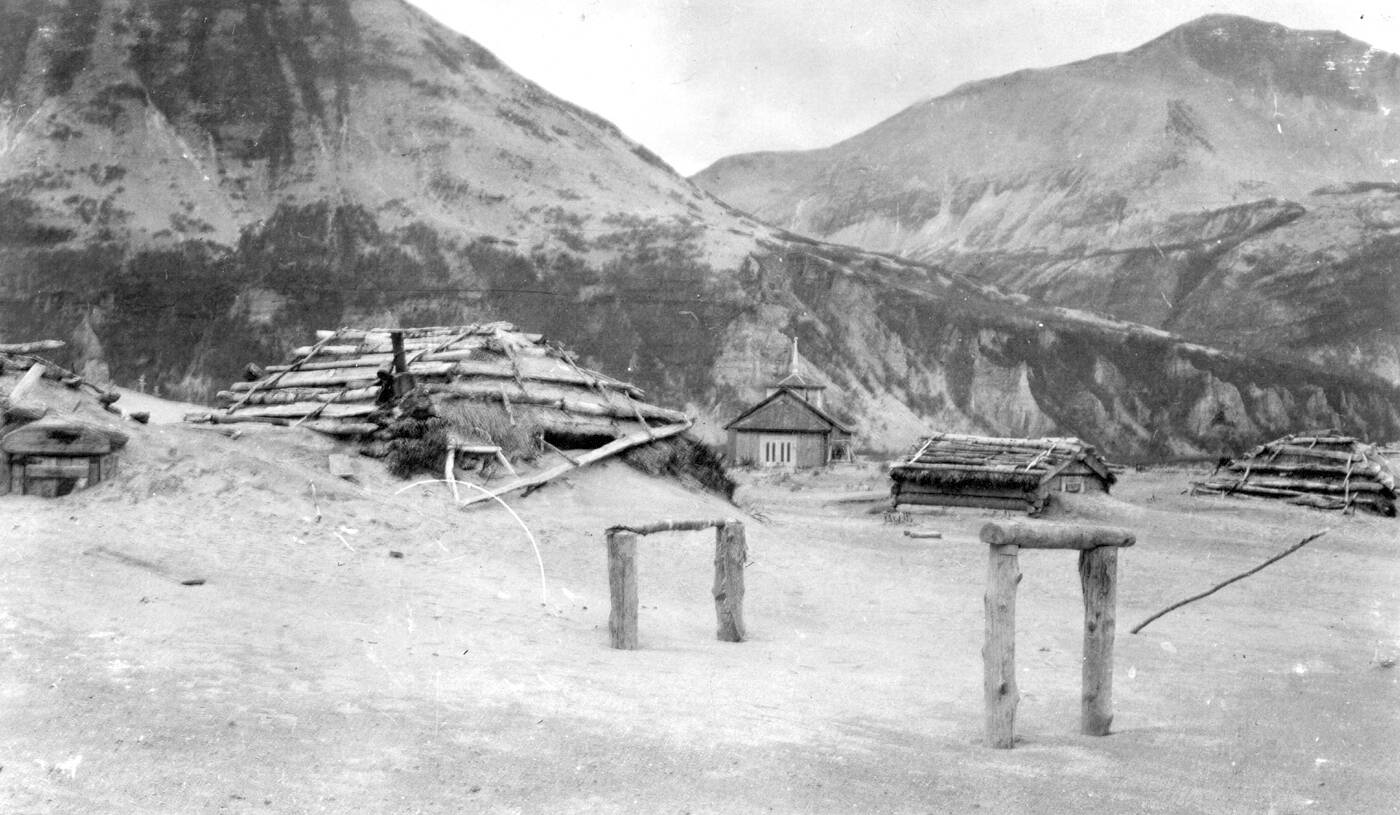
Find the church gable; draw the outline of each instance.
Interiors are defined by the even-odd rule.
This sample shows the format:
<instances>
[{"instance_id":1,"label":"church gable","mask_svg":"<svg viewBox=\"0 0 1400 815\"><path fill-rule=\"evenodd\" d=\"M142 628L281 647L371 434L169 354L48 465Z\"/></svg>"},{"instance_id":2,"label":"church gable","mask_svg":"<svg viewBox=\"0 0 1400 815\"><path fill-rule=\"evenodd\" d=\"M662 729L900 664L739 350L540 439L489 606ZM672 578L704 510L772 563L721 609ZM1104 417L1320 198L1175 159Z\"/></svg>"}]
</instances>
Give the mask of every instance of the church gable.
<instances>
[{"instance_id":1,"label":"church gable","mask_svg":"<svg viewBox=\"0 0 1400 815\"><path fill-rule=\"evenodd\" d=\"M774 431L826 433L836 428L801 399L789 391L783 389L729 425L731 429L746 431Z\"/></svg>"}]
</instances>

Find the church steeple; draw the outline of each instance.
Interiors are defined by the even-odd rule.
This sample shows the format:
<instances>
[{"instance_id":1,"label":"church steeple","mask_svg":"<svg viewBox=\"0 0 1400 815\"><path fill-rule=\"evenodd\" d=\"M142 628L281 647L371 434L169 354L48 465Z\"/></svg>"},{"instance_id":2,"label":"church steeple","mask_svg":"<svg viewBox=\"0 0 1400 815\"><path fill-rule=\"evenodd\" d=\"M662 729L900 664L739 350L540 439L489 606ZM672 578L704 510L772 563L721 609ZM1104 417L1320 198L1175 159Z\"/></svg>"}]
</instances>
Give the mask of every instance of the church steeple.
<instances>
[{"instance_id":1,"label":"church steeple","mask_svg":"<svg viewBox=\"0 0 1400 815\"><path fill-rule=\"evenodd\" d=\"M800 358L797 338L793 336L792 341L787 375L768 387L768 396L780 390L788 390L819 409L823 408L825 386L811 378L803 375L800 371Z\"/></svg>"}]
</instances>

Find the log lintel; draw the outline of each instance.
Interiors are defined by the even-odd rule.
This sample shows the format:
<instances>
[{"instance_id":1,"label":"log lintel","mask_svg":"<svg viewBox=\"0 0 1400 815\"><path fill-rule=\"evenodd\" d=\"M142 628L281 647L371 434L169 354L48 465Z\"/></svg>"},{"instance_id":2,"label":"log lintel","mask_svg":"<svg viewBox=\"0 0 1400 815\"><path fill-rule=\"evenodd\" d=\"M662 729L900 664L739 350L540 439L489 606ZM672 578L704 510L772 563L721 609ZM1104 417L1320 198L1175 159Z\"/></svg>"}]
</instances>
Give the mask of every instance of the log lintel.
<instances>
[{"instance_id":1,"label":"log lintel","mask_svg":"<svg viewBox=\"0 0 1400 815\"><path fill-rule=\"evenodd\" d=\"M982 527L979 535L981 542L994 546L1014 545L1026 549L1058 549L1081 550L1093 549L1105 546L1126 547L1135 545L1135 534L1123 529L1112 527L1100 527L1054 522L1039 522L1035 523L1013 522L1008 523L990 522Z\"/></svg>"}]
</instances>

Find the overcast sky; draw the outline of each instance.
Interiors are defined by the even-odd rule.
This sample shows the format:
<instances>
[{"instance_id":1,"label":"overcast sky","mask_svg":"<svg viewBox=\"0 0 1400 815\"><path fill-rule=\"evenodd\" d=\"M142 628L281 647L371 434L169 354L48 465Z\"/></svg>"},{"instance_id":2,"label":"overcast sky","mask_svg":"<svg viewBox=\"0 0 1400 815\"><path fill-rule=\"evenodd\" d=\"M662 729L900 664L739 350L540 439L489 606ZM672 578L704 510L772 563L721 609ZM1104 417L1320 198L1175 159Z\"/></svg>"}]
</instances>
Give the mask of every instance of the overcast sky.
<instances>
[{"instance_id":1,"label":"overcast sky","mask_svg":"<svg viewBox=\"0 0 1400 815\"><path fill-rule=\"evenodd\" d=\"M1400 1L1385 0L961 0L409 0L442 22L491 50L511 68L555 94L604 116L688 176L726 155L740 152L821 147L861 131L916 101L941 94L967 81L992 77L1023 68L1053 66L1099 54L1129 49L1208 12L1242 14L1297 28L1339 30L1387 51L1400 53Z\"/></svg>"}]
</instances>

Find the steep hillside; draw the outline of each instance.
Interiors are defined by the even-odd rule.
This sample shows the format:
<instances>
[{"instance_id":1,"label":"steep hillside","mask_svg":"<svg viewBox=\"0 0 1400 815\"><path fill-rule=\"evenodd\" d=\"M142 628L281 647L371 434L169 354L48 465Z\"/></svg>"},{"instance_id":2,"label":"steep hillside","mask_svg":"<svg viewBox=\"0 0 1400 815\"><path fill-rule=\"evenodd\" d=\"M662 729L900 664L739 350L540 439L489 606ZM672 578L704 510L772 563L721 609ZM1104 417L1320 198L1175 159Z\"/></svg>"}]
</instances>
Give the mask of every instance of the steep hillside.
<instances>
[{"instance_id":1,"label":"steep hillside","mask_svg":"<svg viewBox=\"0 0 1400 815\"><path fill-rule=\"evenodd\" d=\"M1221 354L1149 330L1028 304L944 269L809 241L740 215L696 188L606 122L540 90L479 47L397 0L222 0L194 5L165 0L76 0L63 8L40 2L7 4L0 16L0 339L60 336L73 342L72 366L191 399L206 399L251 360L275 358L317 329L342 325L444 324L504 318L580 349L587 365L636 381L659 403L689 406L712 435L781 368L791 335L868 446L893 450L930 426L1005 433L1077 432L1123 458L1210 453L1307 425L1340 426L1380 438L1400 435L1395 390L1377 381Z\"/></svg>"},{"instance_id":2,"label":"steep hillside","mask_svg":"<svg viewBox=\"0 0 1400 815\"><path fill-rule=\"evenodd\" d=\"M1328 365L1343 361L1400 383L1400 298L1393 261L1400 146L1400 59L1337 33L1297 31L1240 17L1210 15L1129 52L977 82L912 107L863 133L822 151L738 156L722 160L695 177L696 182L737 207L798 232L948 265L1005 287L1251 351L1281 349Z\"/></svg>"}]
</instances>

